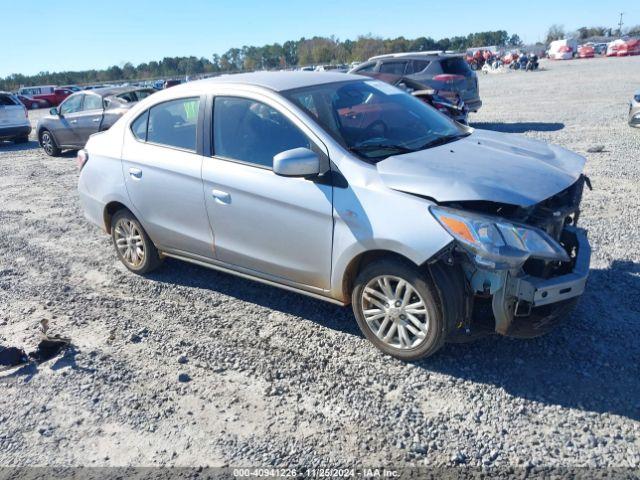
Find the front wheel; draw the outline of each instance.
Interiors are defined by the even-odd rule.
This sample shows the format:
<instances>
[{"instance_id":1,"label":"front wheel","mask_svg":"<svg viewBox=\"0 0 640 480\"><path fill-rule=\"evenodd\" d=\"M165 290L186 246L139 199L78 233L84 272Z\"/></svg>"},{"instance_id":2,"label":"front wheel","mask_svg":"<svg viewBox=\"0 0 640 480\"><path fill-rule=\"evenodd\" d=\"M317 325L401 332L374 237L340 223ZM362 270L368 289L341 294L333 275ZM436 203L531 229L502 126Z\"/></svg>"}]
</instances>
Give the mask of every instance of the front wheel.
<instances>
[{"instance_id":1,"label":"front wheel","mask_svg":"<svg viewBox=\"0 0 640 480\"><path fill-rule=\"evenodd\" d=\"M441 309L437 302L438 294L429 277L415 266L393 259L385 259L367 265L358 275L352 295L352 305L357 322L364 335L377 347L384 352L405 361L410 361L429 356L439 350L445 342L447 330Z\"/></svg>"},{"instance_id":2,"label":"front wheel","mask_svg":"<svg viewBox=\"0 0 640 480\"><path fill-rule=\"evenodd\" d=\"M40 143L43 149L47 155L54 157L59 156L61 152L60 148L57 145L52 134L47 130L43 130L40 135Z\"/></svg>"},{"instance_id":3,"label":"front wheel","mask_svg":"<svg viewBox=\"0 0 640 480\"><path fill-rule=\"evenodd\" d=\"M162 261L155 246L140 223L130 211L122 209L115 213L112 219L112 225L111 230L113 242L119 259L129 270L135 273L142 274L148 273L154 270L160 266Z\"/></svg>"}]
</instances>

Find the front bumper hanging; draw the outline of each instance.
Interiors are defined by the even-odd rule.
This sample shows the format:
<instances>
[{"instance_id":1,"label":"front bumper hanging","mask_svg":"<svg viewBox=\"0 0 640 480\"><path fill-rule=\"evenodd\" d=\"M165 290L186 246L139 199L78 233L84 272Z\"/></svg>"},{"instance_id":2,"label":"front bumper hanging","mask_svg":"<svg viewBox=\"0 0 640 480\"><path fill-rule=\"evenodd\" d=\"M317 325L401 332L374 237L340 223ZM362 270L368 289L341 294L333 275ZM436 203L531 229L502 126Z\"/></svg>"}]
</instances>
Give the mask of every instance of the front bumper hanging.
<instances>
[{"instance_id":1,"label":"front bumper hanging","mask_svg":"<svg viewBox=\"0 0 640 480\"><path fill-rule=\"evenodd\" d=\"M504 335L529 337L543 334L555 325L560 318L568 313L584 290L589 272L591 249L585 231L574 227L566 227L566 232L574 237L577 252L573 269L570 273L546 279L529 275L513 276L507 272L502 289L494 294L492 305L495 321L496 332Z\"/></svg>"}]
</instances>

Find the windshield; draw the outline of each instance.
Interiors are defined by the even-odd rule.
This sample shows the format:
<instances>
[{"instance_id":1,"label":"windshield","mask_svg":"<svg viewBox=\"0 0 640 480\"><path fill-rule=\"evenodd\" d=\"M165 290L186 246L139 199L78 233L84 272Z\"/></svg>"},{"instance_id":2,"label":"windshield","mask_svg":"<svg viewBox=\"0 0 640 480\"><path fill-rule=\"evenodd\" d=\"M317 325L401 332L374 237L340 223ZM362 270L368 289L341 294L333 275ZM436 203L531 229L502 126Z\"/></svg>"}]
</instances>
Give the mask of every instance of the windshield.
<instances>
[{"instance_id":1,"label":"windshield","mask_svg":"<svg viewBox=\"0 0 640 480\"><path fill-rule=\"evenodd\" d=\"M306 111L331 135L347 148L362 157L374 161L378 161L392 155L420 150L456 140L469 134L466 129L421 101L397 88L378 80L341 82L319 85L283 92L284 96Z\"/></svg>"}]
</instances>

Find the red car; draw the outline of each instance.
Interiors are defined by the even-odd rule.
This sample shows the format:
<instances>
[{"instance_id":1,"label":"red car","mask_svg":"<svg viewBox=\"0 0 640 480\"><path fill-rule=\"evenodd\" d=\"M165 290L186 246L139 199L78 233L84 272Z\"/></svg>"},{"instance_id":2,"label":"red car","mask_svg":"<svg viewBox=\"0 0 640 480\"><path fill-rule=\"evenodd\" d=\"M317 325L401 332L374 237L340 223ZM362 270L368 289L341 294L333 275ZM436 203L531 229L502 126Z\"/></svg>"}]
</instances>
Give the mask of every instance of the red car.
<instances>
[{"instance_id":1,"label":"red car","mask_svg":"<svg viewBox=\"0 0 640 480\"><path fill-rule=\"evenodd\" d=\"M593 46L591 45L581 45L578 49L578 54L579 58L594 58L595 54L595 50Z\"/></svg>"},{"instance_id":2,"label":"red car","mask_svg":"<svg viewBox=\"0 0 640 480\"><path fill-rule=\"evenodd\" d=\"M23 87L18 90L17 94L39 100L43 100L47 102L49 106L58 106L65 98L74 93L71 88L50 86L33 86L31 87Z\"/></svg>"},{"instance_id":3,"label":"red car","mask_svg":"<svg viewBox=\"0 0 640 480\"><path fill-rule=\"evenodd\" d=\"M629 39L623 44L621 44L617 52L617 56L625 56L640 55L640 40L636 39Z\"/></svg>"},{"instance_id":4,"label":"red car","mask_svg":"<svg viewBox=\"0 0 640 480\"><path fill-rule=\"evenodd\" d=\"M49 105L47 101L33 98L18 94L16 95L21 103L28 109L32 109L45 108Z\"/></svg>"}]
</instances>

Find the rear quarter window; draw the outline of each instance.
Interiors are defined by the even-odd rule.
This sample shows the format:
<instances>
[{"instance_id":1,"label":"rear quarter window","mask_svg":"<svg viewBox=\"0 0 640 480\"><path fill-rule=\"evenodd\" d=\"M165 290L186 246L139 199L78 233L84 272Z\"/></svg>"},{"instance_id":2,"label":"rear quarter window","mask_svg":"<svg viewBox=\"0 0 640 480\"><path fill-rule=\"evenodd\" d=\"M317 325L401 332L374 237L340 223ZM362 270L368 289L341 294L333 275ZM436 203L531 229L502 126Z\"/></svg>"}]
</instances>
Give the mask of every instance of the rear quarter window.
<instances>
[{"instance_id":1,"label":"rear quarter window","mask_svg":"<svg viewBox=\"0 0 640 480\"><path fill-rule=\"evenodd\" d=\"M453 57L440 60L441 67L444 74L455 74L459 75L470 76L472 72L465 60L461 58L457 57Z\"/></svg>"},{"instance_id":2,"label":"rear quarter window","mask_svg":"<svg viewBox=\"0 0 640 480\"><path fill-rule=\"evenodd\" d=\"M134 136L138 139L142 141L146 141L147 137L147 128L149 111L147 110L142 114L137 117L131 124L131 130Z\"/></svg>"}]
</instances>

